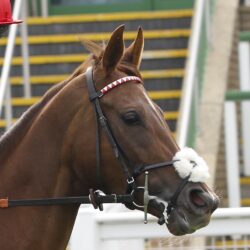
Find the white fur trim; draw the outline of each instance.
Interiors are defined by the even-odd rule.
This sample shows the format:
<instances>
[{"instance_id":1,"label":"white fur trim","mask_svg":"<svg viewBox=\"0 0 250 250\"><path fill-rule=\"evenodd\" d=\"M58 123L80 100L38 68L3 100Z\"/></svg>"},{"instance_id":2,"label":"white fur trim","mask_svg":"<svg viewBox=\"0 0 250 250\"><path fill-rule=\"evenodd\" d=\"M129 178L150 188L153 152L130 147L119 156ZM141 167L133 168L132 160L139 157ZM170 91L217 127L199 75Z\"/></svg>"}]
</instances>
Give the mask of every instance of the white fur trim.
<instances>
[{"instance_id":1,"label":"white fur trim","mask_svg":"<svg viewBox=\"0 0 250 250\"><path fill-rule=\"evenodd\" d=\"M198 155L193 149L189 148L183 148L175 154L173 160L177 160L174 164L174 166L177 172L181 178L185 178L189 176L190 174L189 181L194 182L206 182L210 176L208 167L206 163L203 158Z\"/></svg>"}]
</instances>

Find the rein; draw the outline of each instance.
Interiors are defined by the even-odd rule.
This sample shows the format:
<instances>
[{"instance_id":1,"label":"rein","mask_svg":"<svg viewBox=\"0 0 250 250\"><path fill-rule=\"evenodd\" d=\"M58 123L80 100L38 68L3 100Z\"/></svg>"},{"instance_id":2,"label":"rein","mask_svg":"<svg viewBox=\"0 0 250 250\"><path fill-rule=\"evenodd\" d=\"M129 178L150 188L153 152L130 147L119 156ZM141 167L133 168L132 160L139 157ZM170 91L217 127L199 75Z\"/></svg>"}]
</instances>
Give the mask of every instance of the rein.
<instances>
[{"instance_id":1,"label":"rein","mask_svg":"<svg viewBox=\"0 0 250 250\"><path fill-rule=\"evenodd\" d=\"M13 200L11 200L7 199L9 198L4 199L0 199L0 208L5 208L21 206L39 206L60 205L85 204L91 204L96 208L101 208L102 204L105 203L120 203L131 202L133 201L131 195L119 195L113 194L109 195L105 195L99 190L93 191L93 189L89 189L90 193L89 196L64 197L58 198L36 199Z\"/></svg>"},{"instance_id":2,"label":"rein","mask_svg":"<svg viewBox=\"0 0 250 250\"><path fill-rule=\"evenodd\" d=\"M170 161L147 165L139 167L134 169L123 151L116 140L100 105L100 99L106 94L114 88L122 84L129 82L138 83L142 83L142 81L139 77L133 76L126 76L111 83L99 91L96 91L93 79L93 72L92 67L89 67L86 72L87 83L89 94L89 99L93 106L95 114L96 126L96 172L99 188L103 188L103 182L101 176L101 159L100 136L100 129L104 130L115 156L120 163L125 176L126 176L127 186L127 190L126 194L119 195L113 194L109 195L105 195L102 191L90 189L88 196L68 197L64 197L41 199L14 200L4 199L0 199L0 208L6 208L20 206L36 206L55 205L92 204L96 208L103 210L102 203L122 203L133 208L144 208L144 222L147 223L147 215L148 205L151 200L155 200L164 205L164 211L162 211L162 216L157 223L162 224L167 223L167 219L175 205L179 195L189 180L191 173L186 177L185 176L170 200L168 201L166 206L163 204L167 202L155 196L150 196L148 189L148 175L149 171L165 167L170 167L180 160L176 159ZM134 193L139 189L144 189L143 202L143 206L137 204L134 200ZM145 174L145 185L141 187L136 187L135 179L142 174ZM193 167L197 166L194 162Z\"/></svg>"}]
</instances>

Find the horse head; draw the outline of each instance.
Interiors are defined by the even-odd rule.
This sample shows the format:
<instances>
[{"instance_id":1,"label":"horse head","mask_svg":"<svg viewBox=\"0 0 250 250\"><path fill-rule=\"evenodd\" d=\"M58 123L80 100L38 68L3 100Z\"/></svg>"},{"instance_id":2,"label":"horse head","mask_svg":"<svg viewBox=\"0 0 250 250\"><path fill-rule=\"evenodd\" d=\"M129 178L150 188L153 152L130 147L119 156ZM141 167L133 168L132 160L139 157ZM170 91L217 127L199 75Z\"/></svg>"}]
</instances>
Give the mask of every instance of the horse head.
<instances>
[{"instance_id":1,"label":"horse head","mask_svg":"<svg viewBox=\"0 0 250 250\"><path fill-rule=\"evenodd\" d=\"M136 38L128 48L124 48L123 34L125 26L120 26L113 33L105 49L91 42L84 42L86 46L93 54L89 64L91 68L86 76L87 81L93 82L95 91L89 90L90 99L94 104L97 99L99 108L95 105L89 112L92 122L92 128L94 123L94 114L96 111L98 120L103 114L106 123L100 131L100 155L101 167L100 171L101 181L97 177L94 158L98 154L92 145L92 167L89 174L95 181L95 188L102 188L105 193L122 193L126 191L134 196L135 202L126 204L129 209L145 209L145 199L148 204L147 208L149 213L159 218L159 224L166 224L170 232L175 235L182 235L190 233L208 224L212 213L217 208L219 200L215 193L205 183L209 175L206 163L194 150L188 148L180 149L172 135L161 110L148 96L143 85L142 77L139 71L144 42L143 32L140 27ZM148 193L145 192L145 172L148 180ZM103 131L108 128L109 135ZM99 130L97 125L94 130ZM101 108L101 115L98 112ZM79 155L82 148L80 146ZM80 166L84 163L76 165Z\"/></svg>"},{"instance_id":2,"label":"horse head","mask_svg":"<svg viewBox=\"0 0 250 250\"><path fill-rule=\"evenodd\" d=\"M125 28L121 25L112 34L107 46L103 47L91 42L83 42L92 54L69 78L49 90L40 101L23 114L22 118L0 139L0 221L5 226L0 227L1 249L5 250L14 249L65 249L71 233L80 203L94 202L98 192L93 194L93 190L100 189L115 201L120 197L130 197L124 203L128 208L143 210L159 218L159 224L166 224L170 232L176 235L189 234L209 223L211 215L218 205L218 197L205 183L209 176L207 164L195 151L189 148L180 149L175 141L160 109L148 96L144 88L142 76L139 71L144 42L142 29L140 27L136 38L128 48L124 48L123 33Z\"/></svg>"}]
</instances>

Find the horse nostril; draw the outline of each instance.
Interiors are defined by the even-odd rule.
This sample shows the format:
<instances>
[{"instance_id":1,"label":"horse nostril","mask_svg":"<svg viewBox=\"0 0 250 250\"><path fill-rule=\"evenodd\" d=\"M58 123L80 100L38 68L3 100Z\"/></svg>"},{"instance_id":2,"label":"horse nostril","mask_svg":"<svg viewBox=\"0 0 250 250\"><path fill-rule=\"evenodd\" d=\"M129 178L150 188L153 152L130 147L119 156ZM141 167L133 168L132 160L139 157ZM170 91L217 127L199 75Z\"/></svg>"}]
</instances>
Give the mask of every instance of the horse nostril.
<instances>
[{"instance_id":1,"label":"horse nostril","mask_svg":"<svg viewBox=\"0 0 250 250\"><path fill-rule=\"evenodd\" d=\"M206 201L203 193L204 193L203 191L199 190L192 190L190 193L190 200L195 206L199 207L203 207L207 206L207 202Z\"/></svg>"}]
</instances>

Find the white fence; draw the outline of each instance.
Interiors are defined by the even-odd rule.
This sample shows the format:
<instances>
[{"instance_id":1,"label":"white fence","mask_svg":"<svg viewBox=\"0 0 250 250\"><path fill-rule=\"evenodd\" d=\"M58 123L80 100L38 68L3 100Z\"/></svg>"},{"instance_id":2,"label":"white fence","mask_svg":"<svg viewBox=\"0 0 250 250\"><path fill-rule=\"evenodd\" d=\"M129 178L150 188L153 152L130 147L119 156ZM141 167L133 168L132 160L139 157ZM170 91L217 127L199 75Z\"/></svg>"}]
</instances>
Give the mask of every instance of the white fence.
<instances>
[{"instance_id":1,"label":"white fence","mask_svg":"<svg viewBox=\"0 0 250 250\"><path fill-rule=\"evenodd\" d=\"M172 237L165 226L159 226L156 219L152 216L148 217L149 222L145 225L143 222L143 212L125 212L121 213L113 212L107 213L103 212L99 212L91 208L92 209L80 208L72 235L69 248L71 250L110 250L114 249L118 250L125 249L135 250L151 249L146 247L145 240L160 238L167 240ZM223 208L216 210L212 217L211 221L208 226L199 230L188 238L191 239L198 236L213 236L212 243L216 237L222 237L219 243L212 245L208 249L227 249L229 248L222 248L226 237L231 237L235 247L230 249L250 249L250 246L248 241L250 234L250 208ZM246 241L245 248L235 248L239 241L237 240L241 240L241 247L242 247L242 241ZM197 249L204 249L197 246L197 248L192 248L192 250ZM163 250L168 248L153 248ZM124 240L126 240L125 245L123 247ZM238 238L234 238L236 234Z\"/></svg>"},{"instance_id":2,"label":"white fence","mask_svg":"<svg viewBox=\"0 0 250 250\"><path fill-rule=\"evenodd\" d=\"M212 37L210 27L213 17L212 13L213 13L214 0L195 0L194 8L194 12L192 20L191 29L191 35L189 40L188 51L189 51L188 56L186 63L182 89L182 97L180 101L179 117L177 125L177 133L176 138L179 146L182 148L186 146L192 146L194 143L194 137L189 135L193 133L197 130L198 123L197 119L199 110L200 97L200 93L202 89L202 79L203 71L205 64L205 54L207 54L203 52L209 49L210 43Z\"/></svg>"},{"instance_id":3,"label":"white fence","mask_svg":"<svg viewBox=\"0 0 250 250\"><path fill-rule=\"evenodd\" d=\"M250 91L239 91L235 90L233 91L228 91L226 96L225 109L225 119L224 123L225 129L225 141L226 153L227 175L229 206L232 207L240 207L241 203L240 184L240 173L241 165L243 166L241 173L248 176L250 175L249 171L250 171L249 153L250 145L249 143L250 139L249 117L250 99ZM239 136L239 130L237 115L238 115L236 103L240 101L241 103L241 122L242 126L241 133L242 137ZM243 162L240 162L240 152L242 152L242 157ZM240 143L239 138L242 138L242 143Z\"/></svg>"},{"instance_id":4,"label":"white fence","mask_svg":"<svg viewBox=\"0 0 250 250\"><path fill-rule=\"evenodd\" d=\"M243 146L243 151L242 149L243 159L244 163L243 174L247 176L250 176L250 152L249 154L250 147L250 130L249 126L250 122L250 117L249 113L250 107L250 98L246 99L245 100L245 101L241 103L241 110L242 114L241 121L241 126L242 134L243 142L242 140ZM250 91L250 41L241 41L239 44L239 66L240 86L240 90L243 91Z\"/></svg>"}]
</instances>

